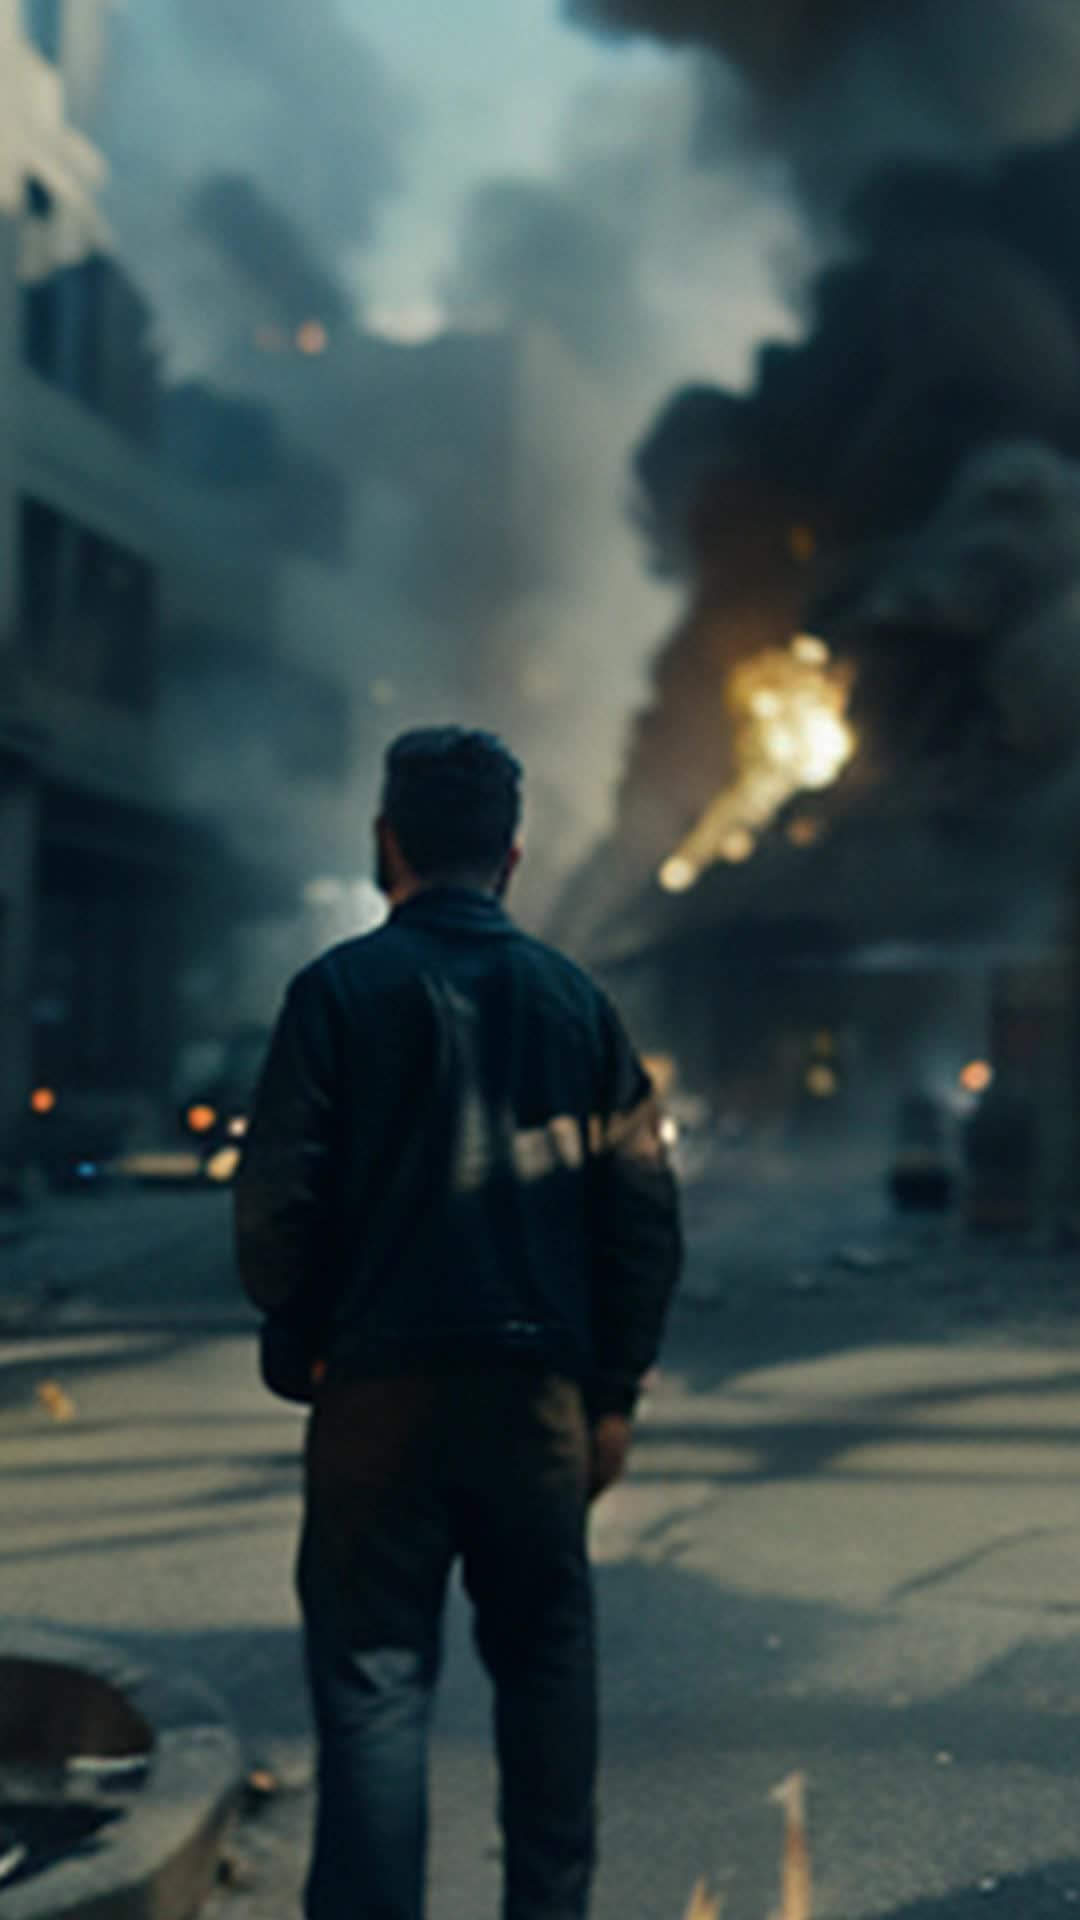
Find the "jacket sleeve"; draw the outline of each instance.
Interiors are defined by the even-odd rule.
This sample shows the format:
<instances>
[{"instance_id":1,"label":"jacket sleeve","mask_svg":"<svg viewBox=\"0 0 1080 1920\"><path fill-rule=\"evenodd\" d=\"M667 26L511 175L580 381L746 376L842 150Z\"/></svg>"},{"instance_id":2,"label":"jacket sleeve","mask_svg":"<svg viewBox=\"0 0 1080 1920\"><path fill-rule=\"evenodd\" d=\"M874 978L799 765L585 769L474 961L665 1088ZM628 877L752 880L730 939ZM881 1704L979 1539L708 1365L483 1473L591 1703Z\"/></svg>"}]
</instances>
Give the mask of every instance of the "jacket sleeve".
<instances>
[{"instance_id":1,"label":"jacket sleeve","mask_svg":"<svg viewBox=\"0 0 1080 1920\"><path fill-rule=\"evenodd\" d=\"M603 1003L606 1057L604 1102L594 1130L590 1172L592 1189L594 1374L586 1396L593 1416L608 1412L633 1413L644 1376L656 1361L670 1303L682 1268L682 1238L677 1187L662 1136L660 1104L648 1076L632 1048L613 1006Z\"/></svg>"},{"instance_id":2,"label":"jacket sleeve","mask_svg":"<svg viewBox=\"0 0 1080 1920\"><path fill-rule=\"evenodd\" d=\"M333 1184L336 1113L333 1033L327 992L311 969L293 981L276 1025L254 1103L242 1161L234 1186L235 1246L241 1281L250 1299L265 1313L311 1300L325 1280L332 1226L330 1208Z\"/></svg>"}]
</instances>

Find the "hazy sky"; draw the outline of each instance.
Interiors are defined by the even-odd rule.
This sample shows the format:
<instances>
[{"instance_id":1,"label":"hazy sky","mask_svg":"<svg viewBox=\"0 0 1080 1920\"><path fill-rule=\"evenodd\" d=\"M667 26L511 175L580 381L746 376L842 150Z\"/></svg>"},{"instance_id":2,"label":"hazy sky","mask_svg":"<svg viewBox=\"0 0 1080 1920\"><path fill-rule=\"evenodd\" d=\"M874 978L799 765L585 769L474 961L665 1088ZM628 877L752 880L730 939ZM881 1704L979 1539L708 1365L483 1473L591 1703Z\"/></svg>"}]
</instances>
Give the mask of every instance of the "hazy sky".
<instances>
[{"instance_id":1,"label":"hazy sky","mask_svg":"<svg viewBox=\"0 0 1080 1920\"><path fill-rule=\"evenodd\" d=\"M779 264L799 255L799 224L773 173L749 171L741 154L727 178L722 168L699 172L686 163L696 105L692 59L644 40L602 38L566 23L559 0L412 0L340 0L342 17L354 22L415 108L415 119L403 152L400 190L382 204L374 249L357 262L375 316L422 326L452 270L461 218L471 191L492 179L511 177L565 183L568 162L598 128L600 141L636 149L650 171L651 208L625 206L624 217L641 220L645 229L638 254L643 293L660 321L658 395L671 379L709 373L734 380L746 377L748 350L762 334L789 326L777 288Z\"/></svg>"},{"instance_id":2,"label":"hazy sky","mask_svg":"<svg viewBox=\"0 0 1080 1920\"><path fill-rule=\"evenodd\" d=\"M779 162L751 158L738 129L738 101L732 81L730 150L723 137L727 97L721 68L711 109L712 165L699 169L690 159L699 112L700 69L693 55L641 39L602 37L566 23L561 0L316 0L295 11L294 0L130 0L115 14L116 49L103 129L112 169L111 211L159 311L173 314L169 356L180 368L213 360L227 290L193 251L188 199L197 182L217 172L244 173L283 211L353 288L359 309L388 331L434 324L461 256L463 222L475 191L505 181L553 187L572 203L589 200L630 266L633 293L655 331L655 398L683 378L746 379L752 345L764 334L792 326L780 288L806 266L805 236Z\"/></svg>"},{"instance_id":3,"label":"hazy sky","mask_svg":"<svg viewBox=\"0 0 1080 1920\"><path fill-rule=\"evenodd\" d=\"M258 0L130 0L116 13L116 52L103 137L112 167L111 211L122 243L158 313L162 348L174 375L214 375L248 344L257 303L236 272L229 244L212 245L194 213L204 182L242 176L281 216L315 263L347 283L360 319L401 337L436 321L445 302L453 319L472 298L466 232L479 195L504 187L547 190L509 194L523 221L516 262L536 243L540 276L517 289L518 309L533 312L532 287L577 295L600 317L591 334L611 343L600 426L576 451L586 506L576 541L589 578L571 590L561 567L531 606L513 613L544 632L547 655L591 696L551 710L550 726L583 834L601 827L620 766L629 715L646 695L646 666L679 604L648 577L642 543L628 512L628 453L675 387L688 380L747 381L756 344L795 325L782 288L808 263L807 239L779 161L751 157L738 131L738 102L732 81L730 153L716 130L728 97L718 68L710 166L692 162L700 73L692 54L591 34L567 24L558 0Z\"/></svg>"},{"instance_id":4,"label":"hazy sky","mask_svg":"<svg viewBox=\"0 0 1080 1920\"><path fill-rule=\"evenodd\" d=\"M649 78L666 78L675 62L643 41L632 48L572 29L562 20L558 0L466 0L447 8L444 0L341 0L342 11L378 50L415 99L418 111L401 194L388 208L380 230L375 281L379 298L390 304L424 300L452 262L455 226L470 190L497 173L552 179L567 117L574 98L597 85L626 90Z\"/></svg>"}]
</instances>

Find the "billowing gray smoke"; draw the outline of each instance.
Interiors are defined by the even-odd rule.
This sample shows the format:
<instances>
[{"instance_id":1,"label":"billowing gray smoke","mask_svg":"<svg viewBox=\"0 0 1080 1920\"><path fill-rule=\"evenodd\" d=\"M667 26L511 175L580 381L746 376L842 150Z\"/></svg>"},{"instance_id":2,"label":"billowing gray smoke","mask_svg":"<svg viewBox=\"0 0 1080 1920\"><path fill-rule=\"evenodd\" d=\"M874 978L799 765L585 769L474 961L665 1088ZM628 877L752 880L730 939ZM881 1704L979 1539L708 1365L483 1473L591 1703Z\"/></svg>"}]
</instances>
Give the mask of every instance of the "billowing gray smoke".
<instances>
[{"instance_id":1,"label":"billowing gray smoke","mask_svg":"<svg viewBox=\"0 0 1080 1920\"><path fill-rule=\"evenodd\" d=\"M688 92L679 74L647 98L569 102L543 178L492 178L475 191L441 289L450 333L418 347L377 337L364 322L393 331L393 218L416 219L406 183L419 152L413 105L365 38L362 10L328 0L135 0L116 14L117 54L100 135L111 164L111 213L122 251L150 298L174 391L168 415L174 443L202 485L264 485L272 446L294 476L286 511L319 516L318 468L346 477L354 515L345 537L354 591L338 640L358 715L350 764L373 764L383 737L398 726L458 710L505 728L536 769L530 792L541 828L527 874L540 872L544 848L564 871L609 810L624 713L638 690L650 629L619 480L640 421L682 363L673 353L659 374L638 266L658 234L669 255L690 243L671 186L686 170ZM199 769L197 796L231 818L239 782L214 796L213 767L232 767L212 721L200 732L174 716L169 725L185 766ZM334 640L312 630L288 587L272 596L279 635L322 670ZM245 763L246 814L257 814L269 777L254 743ZM226 684L209 692L210 660L198 691L213 715L237 714ZM582 652L604 699L581 700ZM389 295L368 262L380 245L390 262ZM420 90L439 80L419 65Z\"/></svg>"},{"instance_id":2,"label":"billowing gray smoke","mask_svg":"<svg viewBox=\"0 0 1080 1920\"><path fill-rule=\"evenodd\" d=\"M1080 281L1071 236L1080 172L1080 14L1059 0L846 0L685 1L580 0L571 11L598 28L647 33L699 49L703 94L698 151L721 158L713 79L735 64L746 88L742 156L757 142L781 152L807 208L842 224L846 245L810 289L805 338L761 352L755 385L744 394L698 385L675 395L639 449L635 472L657 553L690 584L691 607L657 663L654 700L633 738L620 813L623 844L651 863L685 832L724 777L722 691L733 660L807 623L858 655L860 734L894 770L905 733L903 687L921 686L944 752L987 753L1013 659L1025 658L1031 709L1017 699L1003 752L1019 783L1048 769L1055 753L1047 718L1065 670L1050 638L1069 655L1072 631L1055 599L1080 443ZM993 634L960 639L953 619L884 621L876 594L954 541L987 553L987 578L1003 581ZM999 483L1032 533L1021 558L1001 519L982 524ZM967 473L957 504L943 506L956 477ZM982 713L972 735L964 715Z\"/></svg>"},{"instance_id":3,"label":"billowing gray smoke","mask_svg":"<svg viewBox=\"0 0 1080 1920\"><path fill-rule=\"evenodd\" d=\"M211 372L237 335L250 332L253 315L269 323L288 322L309 300L328 299L340 310L344 275L355 276L385 200L398 181L401 151L411 123L411 107L364 38L345 24L333 0L306 0L302 12L284 0L143 0L117 13L101 125L94 129L111 161L110 210L120 239L157 311L161 339L172 365L183 371Z\"/></svg>"},{"instance_id":4,"label":"billowing gray smoke","mask_svg":"<svg viewBox=\"0 0 1080 1920\"><path fill-rule=\"evenodd\" d=\"M891 670L896 677L891 736L880 743L903 778L980 782L979 808L1007 808L1055 775L1071 775L1080 729L1080 464L1037 442L1018 441L986 447L963 466L938 510L917 534L903 542L850 608L843 626L866 662L868 674ZM908 750L897 751L896 733L908 733Z\"/></svg>"},{"instance_id":5,"label":"billowing gray smoke","mask_svg":"<svg viewBox=\"0 0 1080 1920\"><path fill-rule=\"evenodd\" d=\"M256 182L239 174L214 174L197 185L190 196L189 216L196 229L219 251L221 258L264 303L266 312L291 330L315 316L328 327L340 326L347 314L347 299L337 276L313 255L301 231L283 211L267 199Z\"/></svg>"},{"instance_id":6,"label":"billowing gray smoke","mask_svg":"<svg viewBox=\"0 0 1080 1920\"><path fill-rule=\"evenodd\" d=\"M400 92L362 36L346 24L336 0L304 0L302 12L287 0L183 0L179 11L191 46L230 97L232 113L246 136L247 167L269 191L287 203L315 244L338 256L371 240L377 209L398 178L398 156L409 125Z\"/></svg>"},{"instance_id":7,"label":"billowing gray smoke","mask_svg":"<svg viewBox=\"0 0 1080 1920\"><path fill-rule=\"evenodd\" d=\"M1060 136L1074 124L1080 65L1080 16L1068 0L883 0L569 0L570 15L621 33L644 33L702 50L700 151L731 157L730 112L726 90L716 87L716 61L736 66L748 85L746 129L790 158L803 191L834 212L870 167L890 158L938 156L975 161L1009 142Z\"/></svg>"}]
</instances>

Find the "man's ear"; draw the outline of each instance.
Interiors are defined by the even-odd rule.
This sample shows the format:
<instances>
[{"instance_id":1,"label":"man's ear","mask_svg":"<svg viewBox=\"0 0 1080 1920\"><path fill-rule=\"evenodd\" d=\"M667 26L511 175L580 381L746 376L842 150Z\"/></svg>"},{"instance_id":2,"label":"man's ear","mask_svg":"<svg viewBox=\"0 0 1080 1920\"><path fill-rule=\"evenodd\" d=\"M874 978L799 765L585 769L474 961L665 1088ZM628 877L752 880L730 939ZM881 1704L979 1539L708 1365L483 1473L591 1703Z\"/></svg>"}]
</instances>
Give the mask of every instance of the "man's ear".
<instances>
[{"instance_id":1,"label":"man's ear","mask_svg":"<svg viewBox=\"0 0 1080 1920\"><path fill-rule=\"evenodd\" d=\"M407 877L408 871L398 838L393 827L384 815L379 815L375 821L376 867L376 882L382 892L390 898Z\"/></svg>"},{"instance_id":2,"label":"man's ear","mask_svg":"<svg viewBox=\"0 0 1080 1920\"><path fill-rule=\"evenodd\" d=\"M496 891L499 897L504 896L510 885L514 875L522 860L524 853L524 848L520 842L515 842L511 847L506 857L501 870Z\"/></svg>"}]
</instances>

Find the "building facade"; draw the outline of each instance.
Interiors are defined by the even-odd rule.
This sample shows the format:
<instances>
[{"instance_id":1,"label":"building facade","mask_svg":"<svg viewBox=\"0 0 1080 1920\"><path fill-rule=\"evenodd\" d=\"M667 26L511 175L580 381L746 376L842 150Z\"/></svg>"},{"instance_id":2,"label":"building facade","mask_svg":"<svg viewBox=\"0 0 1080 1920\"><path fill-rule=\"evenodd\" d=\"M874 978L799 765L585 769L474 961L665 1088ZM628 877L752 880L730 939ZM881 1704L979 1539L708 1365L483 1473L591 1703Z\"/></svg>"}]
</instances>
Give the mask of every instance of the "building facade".
<instances>
[{"instance_id":1,"label":"building facade","mask_svg":"<svg viewBox=\"0 0 1080 1920\"><path fill-rule=\"evenodd\" d=\"M256 456L257 485L217 472L209 485L192 448L173 430L153 346L152 316L116 252L99 210L104 165L86 134L107 52L110 0L0 0L0 1159L18 1152L35 1087L103 1114L111 1108L119 1125L167 1097L180 1043L231 1012L229 954L236 925L273 909L275 860L245 860L216 804L236 753L216 715L208 666L261 687L273 656L273 488ZM199 726L186 738L174 725L180 689L195 687Z\"/></svg>"},{"instance_id":2,"label":"building facade","mask_svg":"<svg viewBox=\"0 0 1080 1920\"><path fill-rule=\"evenodd\" d=\"M160 1027L146 992L122 1007L104 983L126 975L134 925L151 920L161 861L143 847L156 799L153 720L156 678L157 549L162 501L153 456L155 380L145 311L110 253L98 210L101 158L69 117L68 88L106 13L93 2L67 18L61 5L0 0L0 946L0 1129L10 1142L35 1077L63 1072L68 1083L146 1078Z\"/></svg>"}]
</instances>

